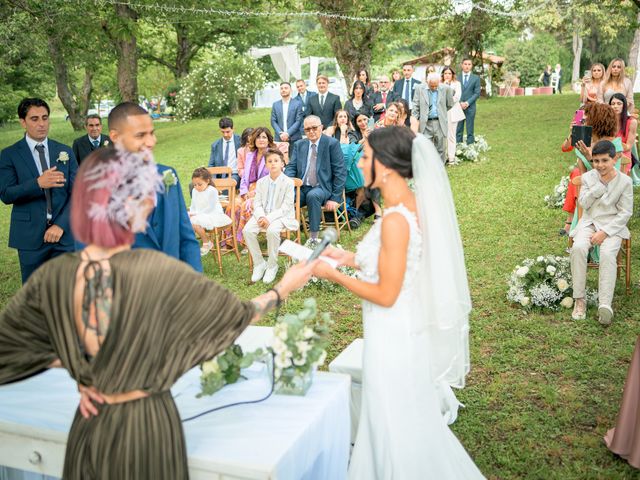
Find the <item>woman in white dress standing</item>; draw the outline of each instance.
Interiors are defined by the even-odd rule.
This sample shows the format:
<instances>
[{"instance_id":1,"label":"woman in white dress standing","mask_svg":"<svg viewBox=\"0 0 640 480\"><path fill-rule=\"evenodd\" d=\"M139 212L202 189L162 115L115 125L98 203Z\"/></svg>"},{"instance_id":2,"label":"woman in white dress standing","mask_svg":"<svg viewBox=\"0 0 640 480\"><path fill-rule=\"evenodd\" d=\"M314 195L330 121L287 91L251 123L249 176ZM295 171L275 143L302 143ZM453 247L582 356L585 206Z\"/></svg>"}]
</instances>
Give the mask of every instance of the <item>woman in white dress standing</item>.
<instances>
[{"instance_id":1,"label":"woman in white dress standing","mask_svg":"<svg viewBox=\"0 0 640 480\"><path fill-rule=\"evenodd\" d=\"M389 127L373 131L368 137L360 163L368 188L380 188L384 200L385 212L359 244L356 254L328 247L325 253L340 263L360 269L360 279L349 277L321 262L314 268L314 275L339 283L363 300L364 346L362 411L356 440L349 468L349 478L359 480L391 479L410 480L434 479L451 480L484 478L446 423L455 420L458 404L449 386L463 387L469 368L468 339L468 315L471 307L461 242L450 188L446 172L433 143L403 127ZM413 176L415 187L415 195L407 182Z\"/></svg>"},{"instance_id":2,"label":"woman in white dress standing","mask_svg":"<svg viewBox=\"0 0 640 480\"><path fill-rule=\"evenodd\" d=\"M461 83L456 78L454 70L450 67L445 67L442 71L442 82L450 87L453 91L453 95L454 107L448 111L448 124L447 143L448 163L455 163L456 143L456 135L458 119L455 112L462 107L456 106L459 102L461 97Z\"/></svg>"}]
</instances>

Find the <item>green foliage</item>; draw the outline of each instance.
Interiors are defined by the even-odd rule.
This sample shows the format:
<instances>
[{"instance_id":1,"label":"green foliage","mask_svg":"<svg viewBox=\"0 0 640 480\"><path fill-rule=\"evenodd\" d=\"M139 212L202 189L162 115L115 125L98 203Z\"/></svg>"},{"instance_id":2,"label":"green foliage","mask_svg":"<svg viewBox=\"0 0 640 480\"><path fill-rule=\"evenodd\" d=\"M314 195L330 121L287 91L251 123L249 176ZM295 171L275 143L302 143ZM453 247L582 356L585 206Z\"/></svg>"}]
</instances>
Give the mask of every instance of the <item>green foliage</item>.
<instances>
[{"instance_id":1,"label":"green foliage","mask_svg":"<svg viewBox=\"0 0 640 480\"><path fill-rule=\"evenodd\" d=\"M510 40L506 42L504 54L506 57L506 63L503 68L520 74L520 86L539 86L538 78L547 64L554 66L559 61L559 49L557 41L550 34L536 34L529 40Z\"/></svg>"},{"instance_id":2,"label":"green foliage","mask_svg":"<svg viewBox=\"0 0 640 480\"><path fill-rule=\"evenodd\" d=\"M195 118L204 118L217 116L237 110L238 99L250 97L258 90L264 86L264 75L254 60L244 55L238 55L233 47L225 48L221 47L211 54L211 59L196 68L182 81L176 99L176 111L178 118L185 121Z\"/></svg>"},{"instance_id":3,"label":"green foliage","mask_svg":"<svg viewBox=\"0 0 640 480\"><path fill-rule=\"evenodd\" d=\"M213 359L205 362L201 365L202 372L201 377L201 392L196 395L199 398L206 395L212 395L225 386L236 382L243 378L241 371L244 368L248 368L253 362L262 358L264 354L263 349L258 349L254 352L244 353L240 345L234 344Z\"/></svg>"}]
</instances>

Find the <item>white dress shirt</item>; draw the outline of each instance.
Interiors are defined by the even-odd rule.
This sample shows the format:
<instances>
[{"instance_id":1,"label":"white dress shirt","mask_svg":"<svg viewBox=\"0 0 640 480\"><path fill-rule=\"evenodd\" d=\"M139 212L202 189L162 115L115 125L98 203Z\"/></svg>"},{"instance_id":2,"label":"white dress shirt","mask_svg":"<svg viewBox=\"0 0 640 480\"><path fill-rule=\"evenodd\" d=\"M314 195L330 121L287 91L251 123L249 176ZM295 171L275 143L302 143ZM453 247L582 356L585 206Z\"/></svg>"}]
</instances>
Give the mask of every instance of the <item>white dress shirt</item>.
<instances>
[{"instance_id":1,"label":"white dress shirt","mask_svg":"<svg viewBox=\"0 0 640 480\"><path fill-rule=\"evenodd\" d=\"M224 154L227 147L227 143L229 143L229 153L227 166L232 168L232 173L237 173L237 155L235 146L234 137L229 140L223 139L223 143L222 148L223 146L222 155L224 161Z\"/></svg>"},{"instance_id":2,"label":"white dress shirt","mask_svg":"<svg viewBox=\"0 0 640 480\"><path fill-rule=\"evenodd\" d=\"M288 110L290 102L290 100L284 101L283 99L282 103L283 113L283 122L282 129L284 133L289 133L287 132L288 124Z\"/></svg>"},{"instance_id":3,"label":"white dress shirt","mask_svg":"<svg viewBox=\"0 0 640 480\"><path fill-rule=\"evenodd\" d=\"M267 198L265 204L265 213L268 214L273 210L273 204L275 199L276 183L278 179L277 177L274 181L269 174L269 184Z\"/></svg>"},{"instance_id":4,"label":"white dress shirt","mask_svg":"<svg viewBox=\"0 0 640 480\"><path fill-rule=\"evenodd\" d=\"M43 173L40 161L40 157L38 152L35 147L40 144L44 145L44 152L47 164L50 169L51 164L48 147L48 138L46 138L41 142L39 142L31 138L27 135L25 135L25 139L28 145L31 152L37 169L40 175L44 174Z\"/></svg>"}]
</instances>

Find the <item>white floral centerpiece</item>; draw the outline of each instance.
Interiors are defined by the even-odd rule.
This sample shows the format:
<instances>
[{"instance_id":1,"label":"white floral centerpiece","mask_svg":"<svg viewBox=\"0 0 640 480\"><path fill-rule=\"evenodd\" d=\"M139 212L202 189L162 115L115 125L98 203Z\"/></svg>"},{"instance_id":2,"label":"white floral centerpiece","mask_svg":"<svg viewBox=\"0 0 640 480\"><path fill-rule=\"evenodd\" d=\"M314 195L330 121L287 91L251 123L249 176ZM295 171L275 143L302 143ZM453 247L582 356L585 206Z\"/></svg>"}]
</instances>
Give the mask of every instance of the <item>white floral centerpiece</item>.
<instances>
[{"instance_id":1,"label":"white floral centerpiece","mask_svg":"<svg viewBox=\"0 0 640 480\"><path fill-rule=\"evenodd\" d=\"M265 353L262 349L258 349L254 352L244 353L240 345L234 344L212 359L204 362L201 365L202 372L200 377L201 387L201 392L197 394L198 398L206 395L211 396L226 385L235 383L244 378L241 372L242 368L247 368L255 361L264 358Z\"/></svg>"},{"instance_id":2,"label":"white floral centerpiece","mask_svg":"<svg viewBox=\"0 0 640 480\"><path fill-rule=\"evenodd\" d=\"M304 395L310 386L313 373L326 359L326 348L329 343L329 334L331 322L329 315L325 313L318 315L315 298L305 300L303 309L296 314L287 314L279 318L274 328L274 336L267 349L274 355L274 370L275 392L285 394Z\"/></svg>"},{"instance_id":3,"label":"white floral centerpiece","mask_svg":"<svg viewBox=\"0 0 640 480\"><path fill-rule=\"evenodd\" d=\"M558 310L562 307L569 309L573 306L570 260L566 257L549 255L545 256L539 256L535 259L526 259L513 270L508 282L509 288L507 295L508 300L519 305L526 310L536 308ZM587 289L587 305L597 304L597 293L592 290Z\"/></svg>"},{"instance_id":4,"label":"white floral centerpiece","mask_svg":"<svg viewBox=\"0 0 640 480\"><path fill-rule=\"evenodd\" d=\"M477 163L486 160L485 153L490 150L490 146L484 137L480 135L475 137L475 143L471 144L467 144L463 142L456 145L455 164L459 164L463 162L470 162Z\"/></svg>"},{"instance_id":5,"label":"white floral centerpiece","mask_svg":"<svg viewBox=\"0 0 640 480\"><path fill-rule=\"evenodd\" d=\"M544 200L548 208L559 208L563 207L565 201L566 195L570 180L570 178L568 175L561 178L559 184L554 187L553 193L544 197Z\"/></svg>"}]
</instances>

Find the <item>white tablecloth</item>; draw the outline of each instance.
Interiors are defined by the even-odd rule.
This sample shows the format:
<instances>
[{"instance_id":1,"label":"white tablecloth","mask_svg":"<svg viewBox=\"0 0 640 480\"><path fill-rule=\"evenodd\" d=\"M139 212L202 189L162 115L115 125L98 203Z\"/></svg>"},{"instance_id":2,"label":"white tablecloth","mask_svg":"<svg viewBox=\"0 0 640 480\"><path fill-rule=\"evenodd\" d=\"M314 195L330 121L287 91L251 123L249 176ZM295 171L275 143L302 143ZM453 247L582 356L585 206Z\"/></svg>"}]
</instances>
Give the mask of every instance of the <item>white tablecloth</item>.
<instances>
[{"instance_id":1,"label":"white tablecloth","mask_svg":"<svg viewBox=\"0 0 640 480\"><path fill-rule=\"evenodd\" d=\"M183 424L186 438L191 478L218 478L215 474L225 474L233 478L290 479L341 479L346 477L349 449L349 376L318 372L306 397L274 395L265 402L228 408ZM61 369L52 369L28 380L0 387L0 434L23 439L25 432L40 439L44 438L65 441L79 398L75 384L66 371ZM196 399L195 395L199 390L199 369L193 369L179 379L172 389L181 417L185 418L214 407L239 401L259 399L269 391L269 379L263 365L256 364L245 373L249 379L226 387L211 397ZM0 445L0 464L26 469L25 461L32 453L30 445L18 452ZM39 471L60 476L60 471L51 471L52 466L62 465L62 459L46 459ZM248 350L259 345L264 332L254 331L249 341L243 342Z\"/></svg>"}]
</instances>

